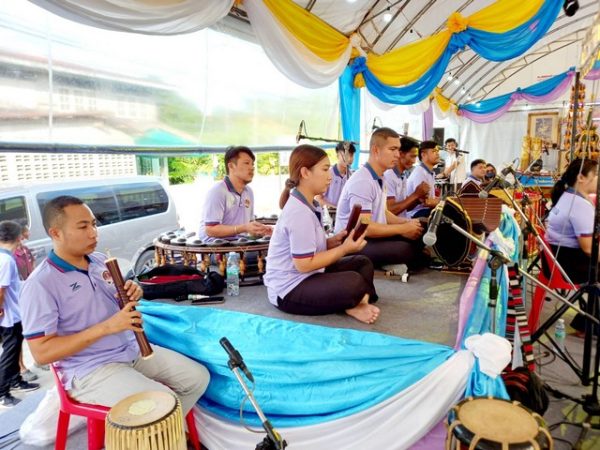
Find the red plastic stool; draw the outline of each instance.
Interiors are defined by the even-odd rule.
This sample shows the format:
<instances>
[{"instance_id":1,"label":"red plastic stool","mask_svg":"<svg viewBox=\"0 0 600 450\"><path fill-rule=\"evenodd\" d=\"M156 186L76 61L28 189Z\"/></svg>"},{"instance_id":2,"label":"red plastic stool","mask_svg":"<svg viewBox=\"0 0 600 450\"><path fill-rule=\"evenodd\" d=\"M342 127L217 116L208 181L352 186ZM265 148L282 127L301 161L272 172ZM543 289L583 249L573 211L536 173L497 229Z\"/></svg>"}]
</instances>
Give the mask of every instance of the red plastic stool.
<instances>
[{"instance_id":1,"label":"red plastic stool","mask_svg":"<svg viewBox=\"0 0 600 450\"><path fill-rule=\"evenodd\" d=\"M552 277L548 278L544 273L544 271L541 267L538 274L538 281L553 289L559 289L569 291L580 288L577 284L573 287L570 283L566 281L552 259L552 255L548 255L545 249L540 244L538 251L542 253L542 257L545 261ZM546 289L536 285L530 310L528 323L531 334L536 331L546 295ZM538 230L539 234L549 250L550 246L545 238L544 230Z\"/></svg>"},{"instance_id":2,"label":"red plastic stool","mask_svg":"<svg viewBox=\"0 0 600 450\"><path fill-rule=\"evenodd\" d=\"M50 364L59 396L60 402L60 408L56 435L55 450L65 450L68 436L68 427L71 415L75 415L87 417L88 437L88 450L101 450L104 446L105 420L110 408L105 406L82 403L76 401L69 397L61 381L57 371L54 365ZM201 450L200 442L192 409L186 416L185 420L188 427L188 431L191 442L195 450Z\"/></svg>"}]
</instances>

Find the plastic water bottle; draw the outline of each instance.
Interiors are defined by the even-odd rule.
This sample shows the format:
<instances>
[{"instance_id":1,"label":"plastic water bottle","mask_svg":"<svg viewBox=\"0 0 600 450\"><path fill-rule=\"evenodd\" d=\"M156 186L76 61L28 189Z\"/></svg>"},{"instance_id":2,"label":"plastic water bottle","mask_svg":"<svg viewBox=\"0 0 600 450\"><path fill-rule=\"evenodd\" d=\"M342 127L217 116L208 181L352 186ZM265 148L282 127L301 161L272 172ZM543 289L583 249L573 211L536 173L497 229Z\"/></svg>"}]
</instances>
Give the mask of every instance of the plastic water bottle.
<instances>
[{"instance_id":1,"label":"plastic water bottle","mask_svg":"<svg viewBox=\"0 0 600 450\"><path fill-rule=\"evenodd\" d=\"M561 350L564 351L564 346L566 335L566 331L565 324L563 319L558 319L555 326L555 339L557 347Z\"/></svg>"},{"instance_id":2,"label":"plastic water bottle","mask_svg":"<svg viewBox=\"0 0 600 450\"><path fill-rule=\"evenodd\" d=\"M326 233L329 234L333 229L333 221L331 216L326 205L323 205L322 209L323 211L323 227Z\"/></svg>"},{"instance_id":3,"label":"plastic water bottle","mask_svg":"<svg viewBox=\"0 0 600 450\"><path fill-rule=\"evenodd\" d=\"M227 259L227 267L226 271L227 281L227 296L239 296L239 278L240 266L239 255L235 252L229 252Z\"/></svg>"}]
</instances>

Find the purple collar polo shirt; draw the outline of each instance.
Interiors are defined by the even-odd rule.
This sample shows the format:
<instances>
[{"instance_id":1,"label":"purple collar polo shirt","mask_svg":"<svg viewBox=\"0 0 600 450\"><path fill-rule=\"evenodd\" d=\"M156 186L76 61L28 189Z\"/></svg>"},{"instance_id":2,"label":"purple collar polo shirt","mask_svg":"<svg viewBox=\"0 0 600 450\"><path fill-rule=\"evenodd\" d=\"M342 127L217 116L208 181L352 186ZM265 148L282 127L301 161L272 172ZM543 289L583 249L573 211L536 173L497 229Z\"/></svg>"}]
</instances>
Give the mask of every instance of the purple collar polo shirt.
<instances>
[{"instance_id":1,"label":"purple collar polo shirt","mask_svg":"<svg viewBox=\"0 0 600 450\"><path fill-rule=\"evenodd\" d=\"M199 238L205 242L210 242L216 239L206 235L206 227L222 224L225 225L237 225L247 223L254 219L254 205L253 192L249 186L245 186L240 194L235 189L227 175L222 181L217 183L207 191L203 214L203 220L198 234ZM233 241L238 236L229 236Z\"/></svg>"},{"instance_id":2,"label":"purple collar polo shirt","mask_svg":"<svg viewBox=\"0 0 600 450\"><path fill-rule=\"evenodd\" d=\"M397 167L384 171L384 182L387 192L387 199L394 199L395 202L400 202L406 199L406 183L408 176L408 171L401 172ZM406 210L396 214L400 217L406 217Z\"/></svg>"},{"instance_id":3,"label":"purple collar polo shirt","mask_svg":"<svg viewBox=\"0 0 600 450\"><path fill-rule=\"evenodd\" d=\"M7 328L12 327L21 321L21 316L19 312L19 307L18 300L21 283L18 272L18 268L12 253L6 249L0 248L0 287L4 287L4 313L0 318L0 326Z\"/></svg>"},{"instance_id":4,"label":"purple collar polo shirt","mask_svg":"<svg viewBox=\"0 0 600 450\"><path fill-rule=\"evenodd\" d=\"M338 205L335 224L335 232L337 233L345 229L347 223L354 204L360 204L362 208L362 213L371 213L371 222L386 224L386 194L384 196L383 181L372 168L368 162L352 175L352 176L345 185L342 191Z\"/></svg>"},{"instance_id":5,"label":"purple collar polo shirt","mask_svg":"<svg viewBox=\"0 0 600 450\"><path fill-rule=\"evenodd\" d=\"M580 248L579 237L591 237L593 233L595 211L594 206L588 199L572 188L568 188L561 196L558 202L551 210L548 217L548 224L546 232L546 236L549 243L553 245L558 245L571 248Z\"/></svg>"},{"instance_id":6,"label":"purple collar polo shirt","mask_svg":"<svg viewBox=\"0 0 600 450\"><path fill-rule=\"evenodd\" d=\"M332 176L332 180L324 196L327 202L337 206L342 190L345 184L348 180L351 174L348 167L345 175L340 174L337 164L331 167L330 170Z\"/></svg>"},{"instance_id":7,"label":"purple collar polo shirt","mask_svg":"<svg viewBox=\"0 0 600 450\"><path fill-rule=\"evenodd\" d=\"M87 271L78 268L63 260L52 251L49 255L24 283L20 298L20 303L23 320L23 332L25 339L30 340L50 335L67 336L84 330L111 317L120 310L115 296L116 290L105 264L106 257L98 252L88 255L89 266ZM82 378L99 367L109 363L122 362L131 362L139 356L139 350L133 331L124 331L119 333L105 336L79 352L60 361L60 367L64 374L65 388L70 389L73 377Z\"/></svg>"},{"instance_id":8,"label":"purple collar polo shirt","mask_svg":"<svg viewBox=\"0 0 600 450\"><path fill-rule=\"evenodd\" d=\"M428 196L431 198L435 198L435 173L422 163L421 163L415 167L408 179L406 185L406 195L411 195L423 181L429 184L430 188ZM408 212L408 216L411 217L417 212L427 207L420 203L414 208Z\"/></svg>"},{"instance_id":9,"label":"purple collar polo shirt","mask_svg":"<svg viewBox=\"0 0 600 450\"><path fill-rule=\"evenodd\" d=\"M270 241L267 259L267 269L264 279L264 283L267 288L269 301L276 306L278 305L277 297L283 298L303 280L316 273L324 272L324 268L304 273L297 271L292 258L308 258L327 249L326 235L323 228L318 204L311 204L298 190L293 190L278 220Z\"/></svg>"}]
</instances>

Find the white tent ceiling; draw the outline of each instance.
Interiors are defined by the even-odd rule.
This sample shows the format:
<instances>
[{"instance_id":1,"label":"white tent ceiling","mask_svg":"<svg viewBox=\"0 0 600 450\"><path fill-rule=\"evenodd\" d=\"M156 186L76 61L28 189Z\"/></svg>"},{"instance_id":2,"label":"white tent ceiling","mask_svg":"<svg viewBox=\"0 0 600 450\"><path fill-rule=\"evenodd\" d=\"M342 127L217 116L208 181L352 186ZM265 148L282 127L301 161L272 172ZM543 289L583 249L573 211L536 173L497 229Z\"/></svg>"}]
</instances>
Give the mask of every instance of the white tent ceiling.
<instances>
[{"instance_id":1,"label":"white tent ceiling","mask_svg":"<svg viewBox=\"0 0 600 450\"><path fill-rule=\"evenodd\" d=\"M579 0L580 10L572 17L568 17L562 12L544 38L520 58L500 63L485 60L469 49L458 53L452 58L447 70L460 84L443 79L440 84L444 94L458 103L468 102L467 96L471 96L474 101L500 95L518 86L524 87L538 81L536 74L523 69L531 66L534 61L542 60L547 61L544 72L551 75L560 73L577 64L582 37L598 11L600 4L599 0ZM384 53L430 35L444 28L448 17L453 12L457 11L466 17L491 4L494 0L314 0L293 0L298 4L348 36L354 32L359 33L365 50L379 54ZM242 3L232 9L229 19L247 20ZM575 51L569 52L567 58L550 58L554 53L568 47L576 47ZM386 14L391 15L391 20L386 20Z\"/></svg>"}]
</instances>

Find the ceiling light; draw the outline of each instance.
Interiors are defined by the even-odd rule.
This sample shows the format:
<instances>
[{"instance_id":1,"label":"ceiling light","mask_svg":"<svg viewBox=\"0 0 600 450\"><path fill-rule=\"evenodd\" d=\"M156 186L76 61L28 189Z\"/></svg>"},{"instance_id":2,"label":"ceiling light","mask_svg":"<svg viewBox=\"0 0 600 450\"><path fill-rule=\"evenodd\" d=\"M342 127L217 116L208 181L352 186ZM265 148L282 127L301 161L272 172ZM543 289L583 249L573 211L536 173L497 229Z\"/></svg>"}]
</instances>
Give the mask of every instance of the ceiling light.
<instances>
[{"instance_id":1,"label":"ceiling light","mask_svg":"<svg viewBox=\"0 0 600 450\"><path fill-rule=\"evenodd\" d=\"M461 90L461 93L464 94L466 93L466 89L464 86Z\"/></svg>"},{"instance_id":2,"label":"ceiling light","mask_svg":"<svg viewBox=\"0 0 600 450\"><path fill-rule=\"evenodd\" d=\"M469 101L472 100L472 96L470 95L471 94L467 95L467 98Z\"/></svg>"},{"instance_id":3,"label":"ceiling light","mask_svg":"<svg viewBox=\"0 0 600 450\"><path fill-rule=\"evenodd\" d=\"M447 77L447 81L452 81L453 79L452 75L451 74L450 72Z\"/></svg>"},{"instance_id":4,"label":"ceiling light","mask_svg":"<svg viewBox=\"0 0 600 450\"><path fill-rule=\"evenodd\" d=\"M458 86L459 84L460 86L460 81L457 77L454 81L454 84Z\"/></svg>"},{"instance_id":5,"label":"ceiling light","mask_svg":"<svg viewBox=\"0 0 600 450\"><path fill-rule=\"evenodd\" d=\"M383 21L386 22L390 22L392 19L392 15L388 7L388 10L383 15Z\"/></svg>"},{"instance_id":6,"label":"ceiling light","mask_svg":"<svg viewBox=\"0 0 600 450\"><path fill-rule=\"evenodd\" d=\"M345 0L349 3L354 3L357 1L355 0Z\"/></svg>"}]
</instances>

